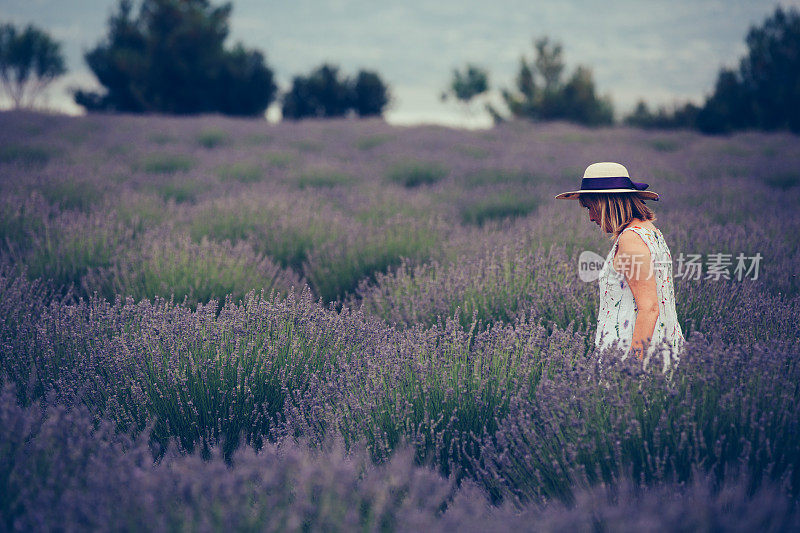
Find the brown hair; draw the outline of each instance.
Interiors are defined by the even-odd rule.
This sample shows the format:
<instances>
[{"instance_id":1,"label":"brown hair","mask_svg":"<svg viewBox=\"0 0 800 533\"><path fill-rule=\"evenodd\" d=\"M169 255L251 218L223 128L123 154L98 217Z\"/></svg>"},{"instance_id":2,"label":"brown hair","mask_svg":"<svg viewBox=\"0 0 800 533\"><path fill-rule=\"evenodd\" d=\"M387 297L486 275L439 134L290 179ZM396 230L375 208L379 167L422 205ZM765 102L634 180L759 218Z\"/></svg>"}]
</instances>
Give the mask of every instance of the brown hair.
<instances>
[{"instance_id":1,"label":"brown hair","mask_svg":"<svg viewBox=\"0 0 800 533\"><path fill-rule=\"evenodd\" d=\"M581 193L578 199L581 206L595 209L598 216L601 228L612 235L609 239L614 240L627 226L635 218L642 220L656 220L655 214L645 205L644 200L635 193Z\"/></svg>"}]
</instances>

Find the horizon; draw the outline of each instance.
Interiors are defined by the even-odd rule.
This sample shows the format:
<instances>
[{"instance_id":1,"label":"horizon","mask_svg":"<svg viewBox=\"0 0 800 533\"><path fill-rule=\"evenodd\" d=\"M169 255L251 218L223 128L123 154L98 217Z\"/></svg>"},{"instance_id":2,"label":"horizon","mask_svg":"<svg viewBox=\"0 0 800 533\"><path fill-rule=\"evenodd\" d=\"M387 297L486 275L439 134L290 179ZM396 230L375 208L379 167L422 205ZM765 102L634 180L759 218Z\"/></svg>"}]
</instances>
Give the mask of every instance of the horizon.
<instances>
[{"instance_id":1,"label":"horizon","mask_svg":"<svg viewBox=\"0 0 800 533\"><path fill-rule=\"evenodd\" d=\"M598 94L611 96L617 122L632 111L639 99L646 101L651 109L691 101L699 105L712 88L720 67L736 65L746 51L744 42L747 30L772 14L776 7L799 7L800 0L779 2L719 1L665 3L619 0L597 11L584 0L564 5L553 1L534 6L514 0L504 0L485 10L481 1L430 6L418 1L398 6L373 5L365 0L327 0L320 2L300 2L266 8L256 0L234 0L227 44L238 42L263 52L281 93L289 87L293 75L304 74L324 62L339 66L343 75L353 75L360 69L375 70L388 85L396 103L385 111L382 118L392 125L436 124L469 129L489 127L493 122L482 106L487 101L505 111L499 89L512 87L521 56L532 60L534 38L546 35L562 44L566 77L580 64L591 68ZM62 45L69 73L51 85L43 102L47 110L76 115L84 113L67 92L70 87L96 89L100 87L83 60L83 53L105 37L107 19L118 2L111 0L90 0L66 9L56 0L6 0L0 8L0 20L23 25L31 23L51 33ZM484 67L489 72L490 94L472 105L477 112L468 116L457 103L439 101L439 95L446 87L455 68L462 69L467 62ZM272 123L281 119L278 99L268 107L264 117Z\"/></svg>"}]
</instances>

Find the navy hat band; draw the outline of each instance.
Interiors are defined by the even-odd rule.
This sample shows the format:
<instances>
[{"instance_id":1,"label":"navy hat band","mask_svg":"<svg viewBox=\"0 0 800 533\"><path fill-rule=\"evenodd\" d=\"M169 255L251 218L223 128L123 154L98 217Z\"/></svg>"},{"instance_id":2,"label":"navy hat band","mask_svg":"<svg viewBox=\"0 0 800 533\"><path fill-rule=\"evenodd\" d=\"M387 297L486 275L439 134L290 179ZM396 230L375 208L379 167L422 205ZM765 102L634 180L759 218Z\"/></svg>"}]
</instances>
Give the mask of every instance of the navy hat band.
<instances>
[{"instance_id":1,"label":"navy hat band","mask_svg":"<svg viewBox=\"0 0 800 533\"><path fill-rule=\"evenodd\" d=\"M582 178L581 190L591 190L614 189L622 188L639 190L643 190L647 189L649 185L645 183L632 182L629 177L623 176L618 177L610 177Z\"/></svg>"}]
</instances>

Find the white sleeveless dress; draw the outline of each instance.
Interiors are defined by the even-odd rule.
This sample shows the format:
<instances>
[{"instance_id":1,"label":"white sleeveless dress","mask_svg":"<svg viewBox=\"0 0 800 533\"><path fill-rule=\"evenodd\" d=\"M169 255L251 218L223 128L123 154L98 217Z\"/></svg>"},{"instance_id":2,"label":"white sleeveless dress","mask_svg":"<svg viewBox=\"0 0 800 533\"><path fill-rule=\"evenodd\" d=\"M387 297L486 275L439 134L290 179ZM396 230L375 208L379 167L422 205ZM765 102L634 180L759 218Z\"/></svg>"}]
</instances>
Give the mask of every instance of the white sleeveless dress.
<instances>
[{"instance_id":1,"label":"white sleeveless dress","mask_svg":"<svg viewBox=\"0 0 800 533\"><path fill-rule=\"evenodd\" d=\"M663 370L667 370L672 362L677 362L685 342L684 336L676 315L671 253L660 231L633 225L622 231L635 231L649 247L659 302L659 314L652 337L651 343L645 356L645 362L663 360ZM633 293L625 277L614 269L613 260L619 240L619 235L613 245L599 274L599 290L600 300L595 344L602 352L616 341L619 347L627 351L630 347L636 318L638 312Z\"/></svg>"}]
</instances>

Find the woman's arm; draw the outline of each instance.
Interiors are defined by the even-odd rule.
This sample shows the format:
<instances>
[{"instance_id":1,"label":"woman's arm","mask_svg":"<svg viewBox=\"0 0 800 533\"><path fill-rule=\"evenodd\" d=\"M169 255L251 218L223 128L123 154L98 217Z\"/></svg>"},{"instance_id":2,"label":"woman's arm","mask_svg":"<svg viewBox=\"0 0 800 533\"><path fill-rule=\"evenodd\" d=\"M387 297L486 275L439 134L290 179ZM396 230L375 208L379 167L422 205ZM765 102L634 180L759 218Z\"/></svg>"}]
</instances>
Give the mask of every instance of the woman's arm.
<instances>
[{"instance_id":1,"label":"woman's arm","mask_svg":"<svg viewBox=\"0 0 800 533\"><path fill-rule=\"evenodd\" d=\"M631 342L630 352L642 359L654 332L659 313L658 297L654 272L649 249L639 235L631 231L622 234L619 239L617 253L614 259L614 266L616 270L624 275L632 291L637 307L637 316L634 327Z\"/></svg>"}]
</instances>

